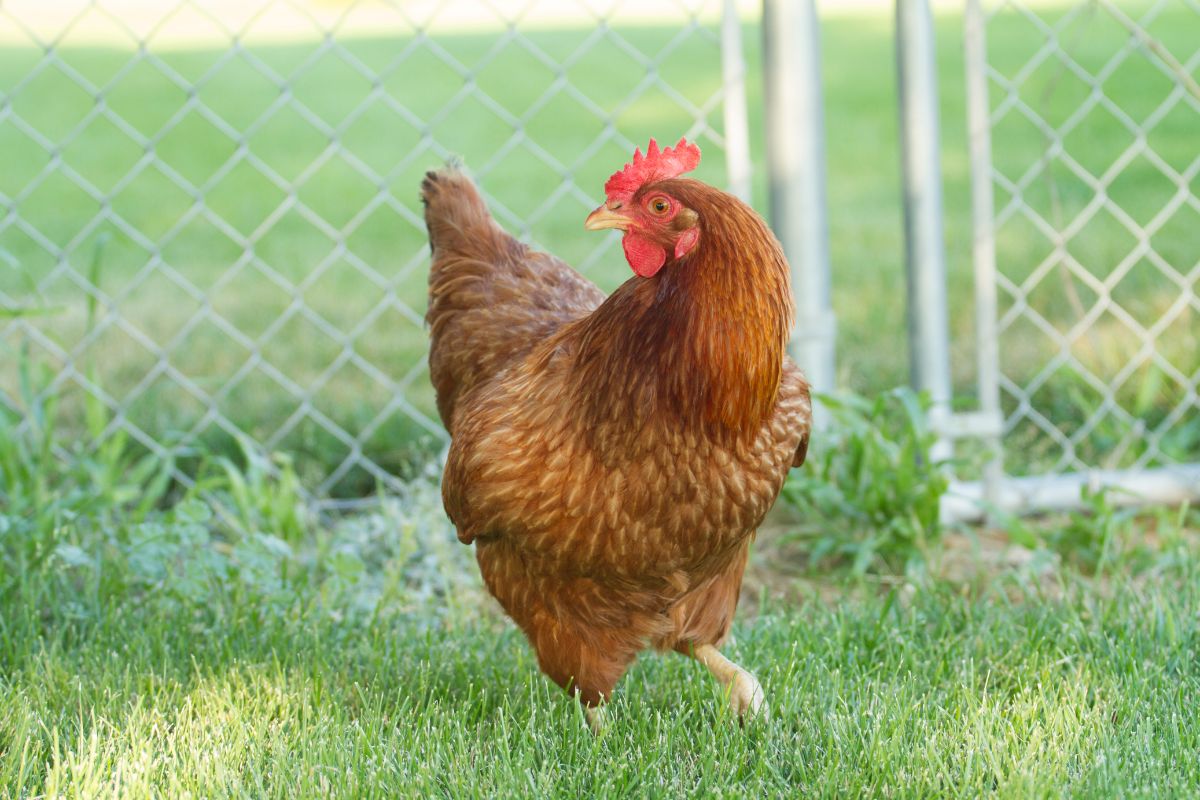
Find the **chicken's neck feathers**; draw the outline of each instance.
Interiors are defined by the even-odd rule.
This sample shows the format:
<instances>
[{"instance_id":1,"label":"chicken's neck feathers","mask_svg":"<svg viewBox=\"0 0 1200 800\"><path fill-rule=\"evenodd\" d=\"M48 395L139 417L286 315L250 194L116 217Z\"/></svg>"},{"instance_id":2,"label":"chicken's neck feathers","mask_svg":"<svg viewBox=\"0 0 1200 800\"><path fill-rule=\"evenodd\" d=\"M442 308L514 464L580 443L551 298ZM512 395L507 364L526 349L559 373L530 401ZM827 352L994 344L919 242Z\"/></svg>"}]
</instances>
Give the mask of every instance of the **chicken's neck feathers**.
<instances>
[{"instance_id":1,"label":"chicken's neck feathers","mask_svg":"<svg viewBox=\"0 0 1200 800\"><path fill-rule=\"evenodd\" d=\"M743 437L755 434L776 406L792 309L787 265L777 241L758 216L737 200L691 181L677 181L685 188L671 187L701 214L701 241L690 254L649 279L631 278L580 324L577 368L574 372L576 397L590 424L627 429L632 437L657 418L674 426L701 428L713 435Z\"/></svg>"}]
</instances>

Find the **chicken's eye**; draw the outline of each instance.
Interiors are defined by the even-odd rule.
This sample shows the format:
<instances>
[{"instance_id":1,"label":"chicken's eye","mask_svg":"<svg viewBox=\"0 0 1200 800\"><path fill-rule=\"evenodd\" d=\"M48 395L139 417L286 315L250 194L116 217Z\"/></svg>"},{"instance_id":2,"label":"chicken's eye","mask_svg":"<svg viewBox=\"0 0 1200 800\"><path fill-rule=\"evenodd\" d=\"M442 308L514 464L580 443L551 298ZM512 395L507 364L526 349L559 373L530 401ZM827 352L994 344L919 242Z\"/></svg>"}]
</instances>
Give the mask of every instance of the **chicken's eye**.
<instances>
[{"instance_id":1,"label":"chicken's eye","mask_svg":"<svg viewBox=\"0 0 1200 800\"><path fill-rule=\"evenodd\" d=\"M664 197L657 197L650 202L650 209L656 214L665 214L670 208L669 202Z\"/></svg>"}]
</instances>

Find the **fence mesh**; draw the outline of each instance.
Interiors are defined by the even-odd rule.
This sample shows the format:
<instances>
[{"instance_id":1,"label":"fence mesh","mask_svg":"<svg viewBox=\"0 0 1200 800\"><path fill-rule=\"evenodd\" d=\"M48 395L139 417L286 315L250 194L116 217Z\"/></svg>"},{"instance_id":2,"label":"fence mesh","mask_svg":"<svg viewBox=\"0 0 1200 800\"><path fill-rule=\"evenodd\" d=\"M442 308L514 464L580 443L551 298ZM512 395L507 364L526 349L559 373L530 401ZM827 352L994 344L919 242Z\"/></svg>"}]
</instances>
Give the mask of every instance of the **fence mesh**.
<instances>
[{"instance_id":1,"label":"fence mesh","mask_svg":"<svg viewBox=\"0 0 1200 800\"><path fill-rule=\"evenodd\" d=\"M1200 3L1190 0L1116 3L1104 0L1051 5L1008 0L983 4L987 43L998 302L999 376L1007 466L1013 474L1038 475L1096 469L1139 469L1200 461L1200 315L1196 287L1200 266Z\"/></svg>"},{"instance_id":2,"label":"fence mesh","mask_svg":"<svg viewBox=\"0 0 1200 800\"><path fill-rule=\"evenodd\" d=\"M427 250L416 191L422 173L453 154L464 154L500 222L517 235L552 250L610 289L624 276L614 238L582 232L582 216L599 202L604 178L650 137L689 136L706 148L700 178L724 185L719 2L478 2L203 0L83 0L50 4L21 0L0 4L0 153L0 406L25 414L43 398L57 396L59 423L79 432L81 449L120 434L177 463L179 478L188 480L196 453L229 451L238 440L294 454L302 476L317 497L352 497L389 483L445 443L426 373L427 338L423 328Z\"/></svg>"},{"instance_id":3,"label":"fence mesh","mask_svg":"<svg viewBox=\"0 0 1200 800\"><path fill-rule=\"evenodd\" d=\"M649 136L688 135L706 148L700 178L725 185L719 0L412 2L408 0L9 0L0 6L0 407L25 415L43 398L56 397L58 424L79 433L80 449L123 435L174 461L186 482L200 453L229 452L240 438L257 448L293 453L306 484L319 497L354 497L389 483L445 445L427 378L423 317L427 250L415 191L423 172L453 154L465 154L499 220L513 232L564 257L610 290L626 274L613 238L583 233L579 221L599 200L603 179ZM1027 476L1200 462L1200 299L1200 0L984 1L998 307L999 380L1008 471Z\"/></svg>"}]
</instances>

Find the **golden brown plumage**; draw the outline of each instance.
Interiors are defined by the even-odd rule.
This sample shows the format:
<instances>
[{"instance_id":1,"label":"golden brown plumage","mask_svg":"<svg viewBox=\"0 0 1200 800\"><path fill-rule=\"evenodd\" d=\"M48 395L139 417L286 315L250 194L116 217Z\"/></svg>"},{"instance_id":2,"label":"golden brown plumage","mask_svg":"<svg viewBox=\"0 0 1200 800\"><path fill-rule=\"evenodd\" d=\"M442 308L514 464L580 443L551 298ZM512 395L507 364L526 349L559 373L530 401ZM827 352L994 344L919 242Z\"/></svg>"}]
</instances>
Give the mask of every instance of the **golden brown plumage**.
<instances>
[{"instance_id":1,"label":"golden brown plumage","mask_svg":"<svg viewBox=\"0 0 1200 800\"><path fill-rule=\"evenodd\" d=\"M698 182L674 177L644 181L593 214L588 227L626 226L626 253L637 274L608 297L562 262L518 243L495 224L470 180L453 168L428 175L422 189L433 254L430 278L431 372L441 416L453 438L443 481L444 503L463 543L475 543L478 564L489 590L527 635L545 672L591 707L606 699L637 652L649 646L688 652L724 641L735 609L750 540L777 496L789 466L802 462L810 425L809 388L784 351L792 310L786 261L774 237L756 214L739 200ZM720 655L701 658L721 678Z\"/></svg>"}]
</instances>

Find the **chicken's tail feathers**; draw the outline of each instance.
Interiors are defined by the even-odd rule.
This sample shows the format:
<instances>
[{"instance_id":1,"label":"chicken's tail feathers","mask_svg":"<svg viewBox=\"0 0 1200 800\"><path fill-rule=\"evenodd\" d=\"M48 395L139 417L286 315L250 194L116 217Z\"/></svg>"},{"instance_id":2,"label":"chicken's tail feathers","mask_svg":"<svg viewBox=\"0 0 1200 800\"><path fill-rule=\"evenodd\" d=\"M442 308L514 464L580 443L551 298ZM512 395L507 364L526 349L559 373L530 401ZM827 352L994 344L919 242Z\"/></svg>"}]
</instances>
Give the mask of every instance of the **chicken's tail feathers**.
<instances>
[{"instance_id":1,"label":"chicken's tail feathers","mask_svg":"<svg viewBox=\"0 0 1200 800\"><path fill-rule=\"evenodd\" d=\"M499 352L512 349L512 343L506 335L514 326L497 298L520 293L507 291L513 282L508 274L526 249L495 224L476 185L456 161L426 174L420 190L432 254L429 275L429 299L426 320L430 327L430 373L437 395L438 408L444 422L450 427L455 399L483 376L495 371Z\"/></svg>"},{"instance_id":2,"label":"chicken's tail feathers","mask_svg":"<svg viewBox=\"0 0 1200 800\"><path fill-rule=\"evenodd\" d=\"M490 262L509 254L514 243L510 236L495 223L477 187L465 171L461 159L453 156L442 169L428 171L421 185L421 199L425 209L425 218L432 252L436 263L441 258L464 258Z\"/></svg>"},{"instance_id":3,"label":"chicken's tail feathers","mask_svg":"<svg viewBox=\"0 0 1200 800\"><path fill-rule=\"evenodd\" d=\"M423 205L428 208L439 187L437 185L440 181L455 177L465 177L465 161L460 155L450 155L441 169L435 169L427 171L421 184L420 197Z\"/></svg>"}]
</instances>

